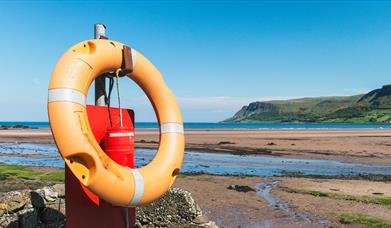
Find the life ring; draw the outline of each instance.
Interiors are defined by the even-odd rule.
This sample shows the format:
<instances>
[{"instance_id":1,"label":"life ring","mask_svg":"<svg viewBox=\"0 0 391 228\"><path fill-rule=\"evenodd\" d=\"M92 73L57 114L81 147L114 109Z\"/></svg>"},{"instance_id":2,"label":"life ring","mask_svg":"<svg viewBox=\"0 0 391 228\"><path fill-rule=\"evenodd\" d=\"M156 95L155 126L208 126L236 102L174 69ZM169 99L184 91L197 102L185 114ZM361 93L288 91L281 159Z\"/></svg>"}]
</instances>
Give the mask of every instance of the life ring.
<instances>
[{"instance_id":1,"label":"life ring","mask_svg":"<svg viewBox=\"0 0 391 228\"><path fill-rule=\"evenodd\" d=\"M184 134L182 117L174 96L165 83L161 75L151 62L138 52L130 49L121 43L109 40L87 40L74 46L64 53L56 65L51 77L48 93L48 113L52 134L63 159L82 184L102 199L117 206L132 207L149 203L161 197L173 183L180 170L184 155ZM124 52L125 48L130 50L133 70L128 76L139 85L146 94L153 105L160 126L160 144L156 155L148 165L138 169L132 169L119 165L108 157L95 139L87 118L86 107L86 96L92 82L97 76L107 72L112 72L124 66Z\"/></svg>"}]
</instances>

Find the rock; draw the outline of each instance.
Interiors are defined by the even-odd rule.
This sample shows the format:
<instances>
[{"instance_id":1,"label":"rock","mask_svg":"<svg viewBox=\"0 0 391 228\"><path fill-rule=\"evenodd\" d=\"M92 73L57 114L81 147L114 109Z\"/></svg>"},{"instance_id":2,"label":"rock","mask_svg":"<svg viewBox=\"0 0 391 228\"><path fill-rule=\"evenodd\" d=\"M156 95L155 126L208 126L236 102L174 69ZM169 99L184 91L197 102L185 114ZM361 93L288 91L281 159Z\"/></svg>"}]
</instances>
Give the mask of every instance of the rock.
<instances>
[{"instance_id":1,"label":"rock","mask_svg":"<svg viewBox=\"0 0 391 228\"><path fill-rule=\"evenodd\" d=\"M19 228L18 216L15 214L11 214L13 215L5 215L1 217L0 218L0 227L13 228Z\"/></svg>"},{"instance_id":2,"label":"rock","mask_svg":"<svg viewBox=\"0 0 391 228\"><path fill-rule=\"evenodd\" d=\"M29 127L31 126L19 125L1 125L0 128L0 130L16 129L35 129L37 128Z\"/></svg>"},{"instance_id":3,"label":"rock","mask_svg":"<svg viewBox=\"0 0 391 228\"><path fill-rule=\"evenodd\" d=\"M205 224L209 222L209 218L205 215L201 215L197 217L193 220L193 223L198 224Z\"/></svg>"},{"instance_id":4,"label":"rock","mask_svg":"<svg viewBox=\"0 0 391 228\"><path fill-rule=\"evenodd\" d=\"M371 194L376 195L384 195L384 193L380 192L374 192Z\"/></svg>"},{"instance_id":5,"label":"rock","mask_svg":"<svg viewBox=\"0 0 391 228\"><path fill-rule=\"evenodd\" d=\"M21 211L18 212L18 214L19 228L35 228L37 225L38 220L37 217L37 211L33 208L28 208L30 209L25 209Z\"/></svg>"},{"instance_id":6,"label":"rock","mask_svg":"<svg viewBox=\"0 0 391 228\"><path fill-rule=\"evenodd\" d=\"M65 227L65 206L64 199L57 197L63 193L61 190L61 186L56 186L56 188L52 187L46 187L33 191L29 191L25 190L8 192L3 194L0 200L0 207L1 211L0 218L0 227L5 227L9 228L13 227L17 228L54 227L52 228ZM59 189L59 193L54 189Z\"/></svg>"},{"instance_id":7,"label":"rock","mask_svg":"<svg viewBox=\"0 0 391 228\"><path fill-rule=\"evenodd\" d=\"M55 202L58 197L58 193L53 190L53 189L49 187L45 187L43 188L44 196L45 200L49 202Z\"/></svg>"},{"instance_id":8,"label":"rock","mask_svg":"<svg viewBox=\"0 0 391 228\"><path fill-rule=\"evenodd\" d=\"M0 199L0 227L14 228L28 228L39 227L52 228L65 227L65 199L64 201L65 192L64 185L59 184L51 187L46 187L32 191L25 190L8 192L3 194ZM171 188L162 198L146 206L136 208L136 222L135 227L217 227L215 223L209 220L207 216L203 215L202 211L189 192L178 188Z\"/></svg>"},{"instance_id":9,"label":"rock","mask_svg":"<svg viewBox=\"0 0 391 228\"><path fill-rule=\"evenodd\" d=\"M53 187L54 191L58 193L58 197L63 198L65 198L65 184L57 184L53 185Z\"/></svg>"},{"instance_id":10,"label":"rock","mask_svg":"<svg viewBox=\"0 0 391 228\"><path fill-rule=\"evenodd\" d=\"M11 192L10 192L1 199L0 198L0 202L1 208L7 211L14 212L19 211L17 210L23 209L26 204L29 203L29 199L26 195L25 192L17 191L13 191Z\"/></svg>"},{"instance_id":11,"label":"rock","mask_svg":"<svg viewBox=\"0 0 391 228\"><path fill-rule=\"evenodd\" d=\"M251 191L255 192L257 191L253 188L248 186L236 185L231 185L227 187L227 189L234 190L239 192L243 192L246 193Z\"/></svg>"},{"instance_id":12,"label":"rock","mask_svg":"<svg viewBox=\"0 0 391 228\"><path fill-rule=\"evenodd\" d=\"M274 104L263 102L252 102L247 106L243 106L241 110L240 110L235 114L233 118L238 119L244 118L248 116L264 113L272 113L277 114L279 111L279 107Z\"/></svg>"},{"instance_id":13,"label":"rock","mask_svg":"<svg viewBox=\"0 0 391 228\"><path fill-rule=\"evenodd\" d=\"M57 201L49 203L46 203L46 208L49 208L63 214L64 216L65 214L65 200L60 198Z\"/></svg>"},{"instance_id":14,"label":"rock","mask_svg":"<svg viewBox=\"0 0 391 228\"><path fill-rule=\"evenodd\" d=\"M47 223L53 223L61 221L63 221L65 218L64 214L57 210L52 208L48 208L48 207L42 210L40 218L42 222Z\"/></svg>"},{"instance_id":15,"label":"rock","mask_svg":"<svg viewBox=\"0 0 391 228\"><path fill-rule=\"evenodd\" d=\"M66 225L65 221L59 221L57 222L51 223L47 223L42 227L47 228L65 228L66 226Z\"/></svg>"},{"instance_id":16,"label":"rock","mask_svg":"<svg viewBox=\"0 0 391 228\"><path fill-rule=\"evenodd\" d=\"M41 208L45 207L45 203L44 199L41 194L38 193L40 192L35 191L31 191L30 194L30 198L32 206L37 208Z\"/></svg>"},{"instance_id":17,"label":"rock","mask_svg":"<svg viewBox=\"0 0 391 228\"><path fill-rule=\"evenodd\" d=\"M208 218L203 214L199 206L194 200L189 192L179 188L170 188L168 192L160 199L148 205L136 208L136 227L206 227L217 227L214 222L210 222Z\"/></svg>"}]
</instances>

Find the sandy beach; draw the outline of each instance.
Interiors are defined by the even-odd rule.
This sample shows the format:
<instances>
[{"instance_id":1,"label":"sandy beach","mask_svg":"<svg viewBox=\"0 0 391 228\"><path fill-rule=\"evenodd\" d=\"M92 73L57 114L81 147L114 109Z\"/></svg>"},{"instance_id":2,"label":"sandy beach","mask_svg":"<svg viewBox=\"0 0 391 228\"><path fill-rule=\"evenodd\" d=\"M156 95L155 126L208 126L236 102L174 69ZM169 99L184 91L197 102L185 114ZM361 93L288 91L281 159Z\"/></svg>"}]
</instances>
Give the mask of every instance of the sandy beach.
<instances>
[{"instance_id":1,"label":"sandy beach","mask_svg":"<svg viewBox=\"0 0 391 228\"><path fill-rule=\"evenodd\" d=\"M326 129L264 130L234 129L187 129L185 133L186 135L186 150L205 152L229 153L242 155L249 154L259 154L266 155L308 159L340 160L345 162L369 164L382 164L386 165L391 164L391 129ZM50 143L54 142L49 129L17 129L15 130L0 130L0 142L19 142ZM139 148L157 148L159 139L158 133L158 129L136 129L135 146Z\"/></svg>"},{"instance_id":2,"label":"sandy beach","mask_svg":"<svg viewBox=\"0 0 391 228\"><path fill-rule=\"evenodd\" d=\"M340 220L352 214L366 215L387 221L391 221L391 209L390 205L360 201L360 197L372 197L379 193L384 197L391 197L390 187L391 183L351 180L323 180L308 178L299 178L277 177L270 178L256 177L231 177L202 175L200 176L186 176L177 180L175 185L191 192L193 196L209 217L223 227L274 227L352 227L348 224L342 224ZM231 185L249 186L256 191L243 192L227 189ZM321 198L314 193L325 194ZM292 189L301 191L292 192ZM335 196L345 196L339 198Z\"/></svg>"},{"instance_id":3,"label":"sandy beach","mask_svg":"<svg viewBox=\"0 0 391 228\"><path fill-rule=\"evenodd\" d=\"M329 227L375 227L362 225L362 220L367 223L383 223L387 225L376 227L391 227L391 201L390 182L379 182L360 180L344 180L284 177L248 177L204 175L180 175L175 182L173 186L189 191L194 199L199 205L207 217L221 227ZM60 168L31 167L27 169L40 173L31 180L14 178L2 180L0 187L0 197L4 192L12 190L33 189L41 188L50 184L59 183L55 181L47 182L39 178L46 174L65 172Z\"/></svg>"},{"instance_id":4,"label":"sandy beach","mask_svg":"<svg viewBox=\"0 0 391 228\"><path fill-rule=\"evenodd\" d=\"M391 225L391 183L387 181L378 181L329 178L278 177L195 175L181 175L173 185L190 191L208 217L222 227L350 227L356 225L361 227L368 223L376 222ZM335 160L354 163L391 165L391 129L355 129L259 130L237 129L186 129L186 150L204 152L228 153L242 155L266 155L293 158ZM27 142L45 144L54 142L49 129L13 129L11 130L0 130L0 142ZM159 139L157 129L136 129L136 148L157 148ZM12 180L2 182L2 192L15 188L38 187L44 183L26 180L19 181ZM42 169L47 173L54 172L61 172L62 168L32 168L33 170ZM240 188L244 188L248 191L242 192Z\"/></svg>"}]
</instances>

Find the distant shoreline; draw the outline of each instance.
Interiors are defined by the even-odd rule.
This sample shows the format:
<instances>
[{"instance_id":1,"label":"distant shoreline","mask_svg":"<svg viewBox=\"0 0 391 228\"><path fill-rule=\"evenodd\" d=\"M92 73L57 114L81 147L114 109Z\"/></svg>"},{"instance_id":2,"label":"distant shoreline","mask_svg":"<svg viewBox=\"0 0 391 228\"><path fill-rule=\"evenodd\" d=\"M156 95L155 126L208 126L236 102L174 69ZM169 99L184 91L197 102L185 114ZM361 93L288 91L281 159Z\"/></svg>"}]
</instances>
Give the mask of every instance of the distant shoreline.
<instances>
[{"instance_id":1,"label":"distant shoreline","mask_svg":"<svg viewBox=\"0 0 391 228\"><path fill-rule=\"evenodd\" d=\"M391 129L283 129L205 129L185 129L186 150L190 151L222 153L226 153L240 155L266 155L289 158L332 160L343 161L349 163L374 164L385 165L391 164L391 145L389 141L391 137ZM42 144L54 143L50 129L16 129L14 130L0 130L0 142L26 142ZM140 129L136 129L135 144L135 148L143 148L156 149L159 144L159 131L156 129Z\"/></svg>"},{"instance_id":2,"label":"distant shoreline","mask_svg":"<svg viewBox=\"0 0 391 228\"><path fill-rule=\"evenodd\" d=\"M311 123L304 123L293 122L255 123L242 123L214 122L209 123L205 122L185 122L184 125L185 129L253 129L265 129L263 130L272 129L378 129L387 128L391 129L391 123ZM1 122L0 120L0 128L10 128L14 127L19 128L29 128L36 129L34 128L46 129L50 128L49 122L39 122L7 121ZM136 122L136 129L157 129L159 125L155 122Z\"/></svg>"}]
</instances>

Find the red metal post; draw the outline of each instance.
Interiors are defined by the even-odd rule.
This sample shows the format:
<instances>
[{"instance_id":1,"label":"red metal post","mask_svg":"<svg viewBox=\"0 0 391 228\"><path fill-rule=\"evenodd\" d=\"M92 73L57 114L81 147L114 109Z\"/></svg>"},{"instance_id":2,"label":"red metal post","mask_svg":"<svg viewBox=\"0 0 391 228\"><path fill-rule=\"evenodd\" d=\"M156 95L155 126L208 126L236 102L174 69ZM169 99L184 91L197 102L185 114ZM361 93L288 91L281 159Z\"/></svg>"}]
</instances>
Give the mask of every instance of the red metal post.
<instances>
[{"instance_id":1,"label":"red metal post","mask_svg":"<svg viewBox=\"0 0 391 228\"><path fill-rule=\"evenodd\" d=\"M125 208L114 206L104 201L84 187L67 167L65 170L66 176L65 182L66 184L66 207L67 227L72 228L83 228L88 227L101 228L112 227L119 228L126 227ZM97 141L110 157L116 162L124 166L134 168L134 114L132 110L122 109L123 117L123 128L120 128L119 113L119 108L110 108L110 120L108 107L102 106L87 106L87 112L89 121L94 135ZM129 228L135 224L135 208L129 208L128 214ZM115 194L115 188L112 193Z\"/></svg>"}]
</instances>

